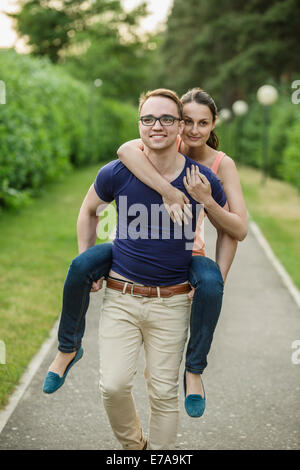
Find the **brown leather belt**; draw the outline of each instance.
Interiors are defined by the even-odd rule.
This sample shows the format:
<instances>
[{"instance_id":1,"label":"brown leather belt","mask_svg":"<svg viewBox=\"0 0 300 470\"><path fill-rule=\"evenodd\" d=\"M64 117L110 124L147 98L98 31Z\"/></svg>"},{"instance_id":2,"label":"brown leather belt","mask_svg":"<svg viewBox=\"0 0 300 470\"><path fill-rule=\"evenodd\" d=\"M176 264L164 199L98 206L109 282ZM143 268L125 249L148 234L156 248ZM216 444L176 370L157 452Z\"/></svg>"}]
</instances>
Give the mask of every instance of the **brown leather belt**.
<instances>
[{"instance_id":1,"label":"brown leather belt","mask_svg":"<svg viewBox=\"0 0 300 470\"><path fill-rule=\"evenodd\" d=\"M187 293L191 291L191 287L189 283L184 284L180 284L168 286L159 286L155 287L151 286L143 286L128 282L124 281L118 281L114 279L107 278L107 282L106 286L109 288L114 289L123 293L123 294L128 293L133 296L142 297L170 297L177 294L182 294Z\"/></svg>"}]
</instances>

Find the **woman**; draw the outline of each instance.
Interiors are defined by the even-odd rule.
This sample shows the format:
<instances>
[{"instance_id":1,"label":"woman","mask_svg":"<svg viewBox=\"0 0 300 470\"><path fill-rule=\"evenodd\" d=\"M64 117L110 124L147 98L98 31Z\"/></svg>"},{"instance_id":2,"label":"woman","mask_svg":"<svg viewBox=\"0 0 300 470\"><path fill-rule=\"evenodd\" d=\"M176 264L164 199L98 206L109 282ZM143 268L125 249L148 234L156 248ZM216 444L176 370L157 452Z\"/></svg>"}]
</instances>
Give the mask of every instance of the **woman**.
<instances>
[{"instance_id":1,"label":"woman","mask_svg":"<svg viewBox=\"0 0 300 470\"><path fill-rule=\"evenodd\" d=\"M182 97L185 126L182 135L178 140L178 150L200 163L212 168L222 182L229 206L230 212L223 209L211 198L210 185L206 178L195 169L186 175L185 186L190 195L197 201L204 203L208 216L234 239L241 240L246 236L247 228L246 210L236 169L233 161L226 155L217 151L218 141L214 131L217 115L215 103L209 95L200 89L193 89ZM194 256L191 265L189 280L195 289L191 312L190 339L188 343L184 378L186 410L190 416L198 417L203 414L205 407L205 394L202 383L201 376L207 364L207 357L222 305L223 285L235 253L237 243L233 243L228 251L228 256L219 265L204 256L203 243L201 256ZM61 386L70 368L82 356L81 340L84 332L86 311L88 307L90 291L98 290L100 286L98 279L108 274L111 262L111 245L106 243L94 246L74 259L70 267L64 288L63 307L59 331L59 352L55 360L51 365L44 384L44 392L51 393ZM135 176L160 193L172 219L179 223L186 217L183 211L184 204L187 200L184 194L165 181L152 165L141 147L141 141L137 139L123 145L118 152L118 156Z\"/></svg>"}]
</instances>

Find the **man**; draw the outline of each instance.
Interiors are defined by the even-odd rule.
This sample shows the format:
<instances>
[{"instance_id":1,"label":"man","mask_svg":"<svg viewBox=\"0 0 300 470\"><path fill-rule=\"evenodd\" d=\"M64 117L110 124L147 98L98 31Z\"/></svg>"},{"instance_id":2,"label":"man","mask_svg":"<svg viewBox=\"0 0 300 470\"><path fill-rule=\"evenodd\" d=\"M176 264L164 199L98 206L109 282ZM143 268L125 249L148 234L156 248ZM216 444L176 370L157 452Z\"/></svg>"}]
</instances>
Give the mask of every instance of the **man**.
<instances>
[{"instance_id":1,"label":"man","mask_svg":"<svg viewBox=\"0 0 300 470\"><path fill-rule=\"evenodd\" d=\"M188 271L192 255L190 231L183 229L178 232L178 227L168 218L169 228L163 213L153 216L153 209L161 208L162 202L161 196L136 178L118 159L106 165L100 170L94 183L89 190L81 208L79 221L82 245L87 249L94 234L97 208L115 200L118 212L117 231L113 246L112 265L107 282L100 322L100 386L106 411L114 433L125 450L141 450L146 448L146 441L134 403L131 391L140 347L144 343L146 367L145 374L150 405L148 449L170 449L175 444L178 421L178 373L187 336L190 305ZM139 127L140 135L150 160L165 178L189 197L184 187L183 180L187 168L196 163L176 151L176 138L183 128L181 103L176 94L169 90L159 89L148 93L141 98ZM199 166L211 183L213 197L223 207L226 199L220 182L207 167ZM193 217L189 225L195 233L200 205L190 198ZM220 234L219 249L223 243ZM135 217L138 210L140 215Z\"/></svg>"}]
</instances>

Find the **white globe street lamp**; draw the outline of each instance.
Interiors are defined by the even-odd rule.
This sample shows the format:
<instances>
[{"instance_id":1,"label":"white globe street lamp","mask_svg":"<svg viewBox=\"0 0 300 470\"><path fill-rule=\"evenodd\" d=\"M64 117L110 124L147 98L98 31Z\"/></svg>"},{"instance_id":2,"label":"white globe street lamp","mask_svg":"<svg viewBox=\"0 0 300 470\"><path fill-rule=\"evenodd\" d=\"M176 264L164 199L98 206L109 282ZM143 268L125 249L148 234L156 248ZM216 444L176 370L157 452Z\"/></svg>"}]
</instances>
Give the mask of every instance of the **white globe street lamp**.
<instances>
[{"instance_id":1,"label":"white globe street lamp","mask_svg":"<svg viewBox=\"0 0 300 470\"><path fill-rule=\"evenodd\" d=\"M232 107L234 114L238 116L242 116L246 114L248 110L248 105L245 101L241 100L237 100L237 101L233 103Z\"/></svg>"},{"instance_id":2,"label":"white globe street lamp","mask_svg":"<svg viewBox=\"0 0 300 470\"><path fill-rule=\"evenodd\" d=\"M224 108L219 111L219 119L222 121L226 121L230 120L230 119L232 115L231 111L229 109L225 108Z\"/></svg>"},{"instance_id":3,"label":"white globe street lamp","mask_svg":"<svg viewBox=\"0 0 300 470\"><path fill-rule=\"evenodd\" d=\"M98 78L94 80L94 86L98 88L102 86L103 81L99 78Z\"/></svg>"},{"instance_id":4,"label":"white globe street lamp","mask_svg":"<svg viewBox=\"0 0 300 470\"><path fill-rule=\"evenodd\" d=\"M240 142L242 133L243 117L248 111L248 105L245 101L241 100L238 100L233 103L232 107L233 113L238 117L235 130L236 132L235 140L236 146L235 150L236 152L236 158L238 158L242 163L242 156L238 154L240 154Z\"/></svg>"},{"instance_id":5,"label":"white globe street lamp","mask_svg":"<svg viewBox=\"0 0 300 470\"><path fill-rule=\"evenodd\" d=\"M257 99L259 103L263 106L263 110L264 119L262 141L262 166L263 170L262 175L262 185L266 182L268 170L268 153L269 147L268 136L269 120L270 122L269 110L270 106L276 102L278 98L278 92L276 88L271 85L262 85L257 91Z\"/></svg>"},{"instance_id":6,"label":"white globe street lamp","mask_svg":"<svg viewBox=\"0 0 300 470\"><path fill-rule=\"evenodd\" d=\"M260 104L264 106L269 106L273 104L277 101L278 97L278 93L276 89L271 85L263 85L258 89L257 94L257 98Z\"/></svg>"}]
</instances>

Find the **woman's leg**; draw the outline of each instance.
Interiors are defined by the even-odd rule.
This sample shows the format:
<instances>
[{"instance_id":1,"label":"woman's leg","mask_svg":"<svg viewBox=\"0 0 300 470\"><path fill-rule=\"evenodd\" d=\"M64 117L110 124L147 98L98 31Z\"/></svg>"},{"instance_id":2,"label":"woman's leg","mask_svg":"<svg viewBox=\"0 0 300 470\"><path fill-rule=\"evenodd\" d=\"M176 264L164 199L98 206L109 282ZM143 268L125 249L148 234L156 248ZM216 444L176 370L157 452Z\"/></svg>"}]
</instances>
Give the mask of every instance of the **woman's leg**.
<instances>
[{"instance_id":1,"label":"woman's leg","mask_svg":"<svg viewBox=\"0 0 300 470\"><path fill-rule=\"evenodd\" d=\"M218 265L212 260L206 257L200 256L193 256L190 267L189 280L195 289L191 310L190 325L190 336L187 348L186 359L186 371L195 374L202 374L207 364L207 358L211 345L214 333L219 317L222 305L224 282ZM187 379L187 389L192 381ZM199 381L200 386L202 381Z\"/></svg>"},{"instance_id":2,"label":"woman's leg","mask_svg":"<svg viewBox=\"0 0 300 470\"><path fill-rule=\"evenodd\" d=\"M58 348L60 352L68 353L73 352L79 349L85 328L85 316L88 309L90 297L90 292L93 282L98 280L100 277L108 275L111 266L112 258L112 243L102 243L92 247L73 259L67 274L63 291L63 303L58 335L59 344Z\"/></svg>"},{"instance_id":3,"label":"woman's leg","mask_svg":"<svg viewBox=\"0 0 300 470\"><path fill-rule=\"evenodd\" d=\"M90 248L75 258L72 262L68 271L63 290L63 303L58 335L59 344L58 347L59 351L50 366L45 381L46 384L49 372L57 373L61 378L65 372L67 367L74 358L77 351L80 347L85 328L85 316L88 308L91 288L93 282L108 274L111 266L112 258L112 243L103 243ZM52 389L52 383L49 388ZM53 393L54 390L50 392L45 393ZM45 386L48 391L49 387Z\"/></svg>"}]
</instances>

